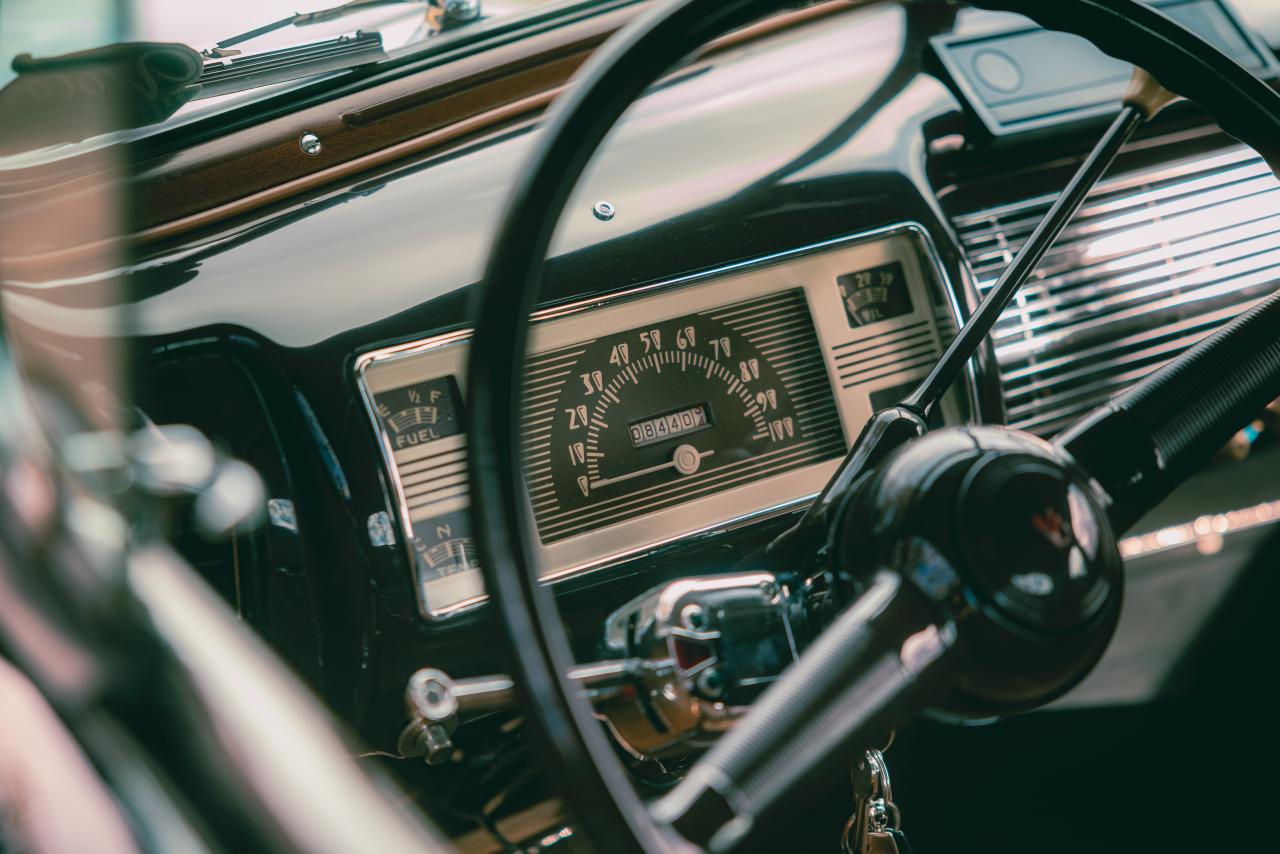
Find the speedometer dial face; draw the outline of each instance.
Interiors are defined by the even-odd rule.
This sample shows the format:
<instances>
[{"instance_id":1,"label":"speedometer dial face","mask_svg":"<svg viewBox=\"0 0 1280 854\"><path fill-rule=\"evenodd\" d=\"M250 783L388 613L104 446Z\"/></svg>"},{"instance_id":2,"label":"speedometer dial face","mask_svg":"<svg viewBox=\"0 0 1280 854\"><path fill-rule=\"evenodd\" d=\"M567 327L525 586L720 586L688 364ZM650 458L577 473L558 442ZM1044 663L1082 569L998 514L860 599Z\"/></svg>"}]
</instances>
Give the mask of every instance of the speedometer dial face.
<instances>
[{"instance_id":1,"label":"speedometer dial face","mask_svg":"<svg viewBox=\"0 0 1280 854\"><path fill-rule=\"evenodd\" d=\"M540 354L532 359L527 372L524 421L527 478L541 539L548 544L700 497L829 459L845 451L842 429L803 291L798 288L744 302L679 317Z\"/></svg>"}]
</instances>

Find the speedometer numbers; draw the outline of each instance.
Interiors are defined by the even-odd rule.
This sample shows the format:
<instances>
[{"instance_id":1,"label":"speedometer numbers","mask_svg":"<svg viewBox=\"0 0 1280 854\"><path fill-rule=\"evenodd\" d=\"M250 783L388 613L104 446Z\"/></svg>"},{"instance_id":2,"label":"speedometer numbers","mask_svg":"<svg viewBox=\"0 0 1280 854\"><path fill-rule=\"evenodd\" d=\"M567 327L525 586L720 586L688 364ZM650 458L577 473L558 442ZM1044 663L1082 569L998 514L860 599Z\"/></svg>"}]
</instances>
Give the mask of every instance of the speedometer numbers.
<instances>
[{"instance_id":1,"label":"speedometer numbers","mask_svg":"<svg viewBox=\"0 0 1280 854\"><path fill-rule=\"evenodd\" d=\"M532 359L527 372L524 443L527 475L538 529L546 544L838 456L846 447L833 395L802 289L795 289L610 335L540 354Z\"/></svg>"}]
</instances>

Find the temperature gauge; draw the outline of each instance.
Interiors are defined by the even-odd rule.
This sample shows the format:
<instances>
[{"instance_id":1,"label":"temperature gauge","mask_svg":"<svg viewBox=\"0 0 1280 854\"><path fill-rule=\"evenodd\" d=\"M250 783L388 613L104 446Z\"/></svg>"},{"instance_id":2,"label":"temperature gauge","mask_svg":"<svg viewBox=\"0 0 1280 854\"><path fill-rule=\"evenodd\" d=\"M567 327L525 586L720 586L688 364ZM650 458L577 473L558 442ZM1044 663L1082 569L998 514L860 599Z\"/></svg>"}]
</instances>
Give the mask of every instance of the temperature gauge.
<instances>
[{"instance_id":1,"label":"temperature gauge","mask_svg":"<svg viewBox=\"0 0 1280 854\"><path fill-rule=\"evenodd\" d=\"M424 602L456 604L481 594L482 590L475 544L470 531L467 511L463 509L414 522L412 545L415 558L418 585Z\"/></svg>"},{"instance_id":2,"label":"temperature gauge","mask_svg":"<svg viewBox=\"0 0 1280 854\"><path fill-rule=\"evenodd\" d=\"M429 579L440 578L478 568L474 541L471 537L466 511L459 511L414 523L413 528L413 547L420 564L420 575Z\"/></svg>"}]
</instances>

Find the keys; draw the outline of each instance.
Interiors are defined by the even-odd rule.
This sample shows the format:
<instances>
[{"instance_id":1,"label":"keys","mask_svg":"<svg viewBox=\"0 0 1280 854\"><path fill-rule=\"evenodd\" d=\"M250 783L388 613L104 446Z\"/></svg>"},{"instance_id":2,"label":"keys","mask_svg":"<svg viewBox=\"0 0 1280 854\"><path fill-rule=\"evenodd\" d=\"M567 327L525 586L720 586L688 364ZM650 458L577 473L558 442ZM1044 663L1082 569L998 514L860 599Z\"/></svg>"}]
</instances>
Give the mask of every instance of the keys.
<instances>
[{"instance_id":1,"label":"keys","mask_svg":"<svg viewBox=\"0 0 1280 854\"><path fill-rule=\"evenodd\" d=\"M842 844L845 854L912 854L905 836L900 829L901 815L893 799L888 769L881 750L868 750L853 774L855 810L845 827Z\"/></svg>"}]
</instances>

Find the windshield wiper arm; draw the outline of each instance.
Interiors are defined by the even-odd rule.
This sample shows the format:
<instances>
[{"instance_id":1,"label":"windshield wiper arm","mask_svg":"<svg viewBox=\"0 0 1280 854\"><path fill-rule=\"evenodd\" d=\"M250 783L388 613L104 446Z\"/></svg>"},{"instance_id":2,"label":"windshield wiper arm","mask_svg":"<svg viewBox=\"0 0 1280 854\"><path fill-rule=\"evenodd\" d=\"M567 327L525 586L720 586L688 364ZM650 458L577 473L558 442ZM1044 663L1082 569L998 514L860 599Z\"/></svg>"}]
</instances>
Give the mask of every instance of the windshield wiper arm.
<instances>
[{"instance_id":1,"label":"windshield wiper arm","mask_svg":"<svg viewBox=\"0 0 1280 854\"><path fill-rule=\"evenodd\" d=\"M421 4L429 6L427 17L436 25L433 29L444 29L447 25L471 21L480 16L480 0L462 3L448 3L444 0L348 0L336 6L306 13L300 12L216 42L215 49L205 53L216 56L227 55L222 52L239 44L289 26L304 26L337 19L353 13L377 6L408 4Z\"/></svg>"},{"instance_id":2,"label":"windshield wiper arm","mask_svg":"<svg viewBox=\"0 0 1280 854\"><path fill-rule=\"evenodd\" d=\"M195 98L201 99L346 69L386 59L381 36L377 31L358 32L330 39L263 52L234 56L207 57L199 81L199 91Z\"/></svg>"}]
</instances>

